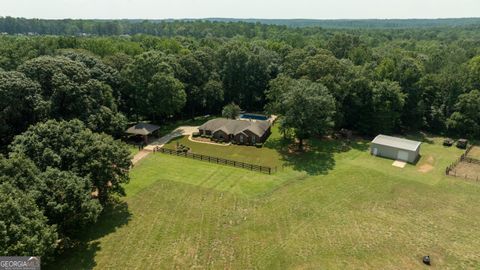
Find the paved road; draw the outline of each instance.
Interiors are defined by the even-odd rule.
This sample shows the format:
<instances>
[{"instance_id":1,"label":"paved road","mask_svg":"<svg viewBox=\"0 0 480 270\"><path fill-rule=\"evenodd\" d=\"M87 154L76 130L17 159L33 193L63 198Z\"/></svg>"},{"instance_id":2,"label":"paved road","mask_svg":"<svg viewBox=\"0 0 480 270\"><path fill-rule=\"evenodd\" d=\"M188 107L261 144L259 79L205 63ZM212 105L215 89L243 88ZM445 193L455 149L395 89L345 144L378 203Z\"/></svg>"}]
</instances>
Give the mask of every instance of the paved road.
<instances>
[{"instance_id":1,"label":"paved road","mask_svg":"<svg viewBox=\"0 0 480 270\"><path fill-rule=\"evenodd\" d=\"M132 164L134 165L147 156L157 147L162 147L171 140L178 137L184 136L188 136L197 131L198 131L198 126L181 126L176 129L170 133L152 142L148 145L141 151L135 155L132 159Z\"/></svg>"}]
</instances>

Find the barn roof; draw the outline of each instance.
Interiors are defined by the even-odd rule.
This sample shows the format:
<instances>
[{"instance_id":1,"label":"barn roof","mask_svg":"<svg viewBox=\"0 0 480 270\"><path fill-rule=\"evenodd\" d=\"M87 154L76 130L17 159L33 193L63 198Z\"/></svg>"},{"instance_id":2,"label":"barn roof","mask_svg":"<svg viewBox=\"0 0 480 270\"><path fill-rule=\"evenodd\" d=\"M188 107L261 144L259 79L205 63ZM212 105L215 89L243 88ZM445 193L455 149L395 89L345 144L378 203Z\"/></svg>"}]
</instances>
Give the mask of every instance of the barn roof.
<instances>
[{"instance_id":1,"label":"barn roof","mask_svg":"<svg viewBox=\"0 0 480 270\"><path fill-rule=\"evenodd\" d=\"M221 130L228 134L236 135L247 130L251 131L251 132L260 137L267 131L271 124L267 121L263 121L259 120L255 121L241 120L237 120L221 118L217 118L209 121L198 128L201 130L209 130L213 132L218 131L216 130Z\"/></svg>"},{"instance_id":2,"label":"barn roof","mask_svg":"<svg viewBox=\"0 0 480 270\"><path fill-rule=\"evenodd\" d=\"M141 135L148 135L155 131L159 129L161 127L152 124L144 123L139 123L127 129L125 132L130 134Z\"/></svg>"},{"instance_id":3,"label":"barn roof","mask_svg":"<svg viewBox=\"0 0 480 270\"><path fill-rule=\"evenodd\" d=\"M395 137L383 135L379 135L371 142L375 144L382 145L392 147L399 149L411 151L417 151L417 150L421 144L421 142L406 139Z\"/></svg>"}]
</instances>

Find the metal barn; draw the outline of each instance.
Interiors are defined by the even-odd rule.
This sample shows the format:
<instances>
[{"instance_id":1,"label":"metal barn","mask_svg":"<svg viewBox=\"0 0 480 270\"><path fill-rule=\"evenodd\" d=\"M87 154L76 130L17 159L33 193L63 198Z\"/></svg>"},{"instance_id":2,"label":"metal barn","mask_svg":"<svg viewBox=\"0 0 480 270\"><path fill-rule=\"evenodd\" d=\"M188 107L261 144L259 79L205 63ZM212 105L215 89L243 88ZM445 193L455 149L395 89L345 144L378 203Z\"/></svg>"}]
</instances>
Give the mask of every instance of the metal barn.
<instances>
[{"instance_id":1,"label":"metal barn","mask_svg":"<svg viewBox=\"0 0 480 270\"><path fill-rule=\"evenodd\" d=\"M405 162L414 163L417 161L420 155L420 148L421 142L406 139L383 135L378 135L371 143L371 154L375 156L379 156L396 160L405 161Z\"/></svg>"}]
</instances>

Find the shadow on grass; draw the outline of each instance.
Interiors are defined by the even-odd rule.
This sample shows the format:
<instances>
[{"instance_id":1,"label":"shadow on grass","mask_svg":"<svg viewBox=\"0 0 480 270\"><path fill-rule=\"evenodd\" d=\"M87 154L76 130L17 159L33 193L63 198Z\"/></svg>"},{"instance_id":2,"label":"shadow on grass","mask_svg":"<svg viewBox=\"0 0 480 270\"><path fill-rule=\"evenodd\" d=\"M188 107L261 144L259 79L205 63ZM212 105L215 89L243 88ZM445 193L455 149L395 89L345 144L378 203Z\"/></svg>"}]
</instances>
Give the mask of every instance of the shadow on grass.
<instances>
[{"instance_id":1,"label":"shadow on grass","mask_svg":"<svg viewBox=\"0 0 480 270\"><path fill-rule=\"evenodd\" d=\"M369 147L367 142L363 141L350 141L350 142L343 140L324 140L314 139L308 140L305 151L301 152L291 150L296 147L291 140L286 140L282 138L275 138L267 141L264 145L265 147L277 150L280 154L285 167L291 167L297 171L303 171L310 175L325 175L336 166L336 162L334 156L336 153L347 152L353 149L361 151L366 151Z\"/></svg>"},{"instance_id":2,"label":"shadow on grass","mask_svg":"<svg viewBox=\"0 0 480 270\"><path fill-rule=\"evenodd\" d=\"M128 206L126 202L115 202L108 206L106 206L102 214L99 218L97 222L77 236L78 241L73 247L63 251L62 253L57 254L53 261L46 264L44 269L91 269L96 266L95 259L95 255L100 249L100 244L99 239L115 231L129 222L131 218L131 214L128 209Z\"/></svg>"}]
</instances>

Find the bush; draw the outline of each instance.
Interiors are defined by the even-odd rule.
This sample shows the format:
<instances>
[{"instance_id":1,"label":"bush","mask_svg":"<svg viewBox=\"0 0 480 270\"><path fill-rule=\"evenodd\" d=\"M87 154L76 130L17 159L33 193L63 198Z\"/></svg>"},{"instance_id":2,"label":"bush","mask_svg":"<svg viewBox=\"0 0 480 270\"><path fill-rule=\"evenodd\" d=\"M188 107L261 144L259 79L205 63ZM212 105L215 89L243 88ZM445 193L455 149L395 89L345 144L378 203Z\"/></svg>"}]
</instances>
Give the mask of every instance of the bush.
<instances>
[{"instance_id":1,"label":"bush","mask_svg":"<svg viewBox=\"0 0 480 270\"><path fill-rule=\"evenodd\" d=\"M198 132L194 132L193 134L192 132L192 137L194 137L195 138L200 136L201 134ZM202 136L203 138L203 135Z\"/></svg>"},{"instance_id":2,"label":"bush","mask_svg":"<svg viewBox=\"0 0 480 270\"><path fill-rule=\"evenodd\" d=\"M263 143L257 143L256 142L255 147L260 148L264 147L263 146Z\"/></svg>"}]
</instances>

